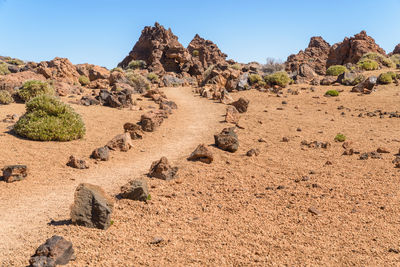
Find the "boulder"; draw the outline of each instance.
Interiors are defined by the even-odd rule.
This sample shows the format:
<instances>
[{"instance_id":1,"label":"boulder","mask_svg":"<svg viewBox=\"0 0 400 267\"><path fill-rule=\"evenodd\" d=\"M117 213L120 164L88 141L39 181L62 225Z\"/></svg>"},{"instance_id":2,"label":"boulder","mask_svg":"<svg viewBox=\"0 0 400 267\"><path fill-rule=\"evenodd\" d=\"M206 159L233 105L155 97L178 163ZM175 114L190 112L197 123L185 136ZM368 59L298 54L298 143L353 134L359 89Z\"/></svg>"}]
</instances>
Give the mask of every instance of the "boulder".
<instances>
[{"instance_id":1,"label":"boulder","mask_svg":"<svg viewBox=\"0 0 400 267\"><path fill-rule=\"evenodd\" d=\"M110 151L108 147L107 146L96 148L93 152L92 151L91 158L98 160L104 161L108 161L109 159L109 151Z\"/></svg>"},{"instance_id":2,"label":"boulder","mask_svg":"<svg viewBox=\"0 0 400 267\"><path fill-rule=\"evenodd\" d=\"M342 84L348 86L354 86L361 82L361 81L365 80L365 77L359 72L351 71L349 72L344 72L343 74L339 75L337 81Z\"/></svg>"},{"instance_id":3,"label":"boulder","mask_svg":"<svg viewBox=\"0 0 400 267\"><path fill-rule=\"evenodd\" d=\"M338 77L336 76L325 76L320 82L321 86L322 85L328 86L333 84L337 81Z\"/></svg>"},{"instance_id":4,"label":"boulder","mask_svg":"<svg viewBox=\"0 0 400 267\"><path fill-rule=\"evenodd\" d=\"M371 76L362 82L358 84L352 88L351 92L357 92L365 94L370 94L374 88L377 83L377 77L375 76Z\"/></svg>"},{"instance_id":5,"label":"boulder","mask_svg":"<svg viewBox=\"0 0 400 267\"><path fill-rule=\"evenodd\" d=\"M111 140L108 142L106 146L110 149L113 150L119 150L125 152L126 152L133 147L131 137L129 133L123 133L125 134L120 134L116 136Z\"/></svg>"},{"instance_id":6,"label":"boulder","mask_svg":"<svg viewBox=\"0 0 400 267\"><path fill-rule=\"evenodd\" d=\"M200 144L191 154L188 158L188 160L193 161L200 161L209 164L213 161L213 155L211 151L203 144Z\"/></svg>"},{"instance_id":7,"label":"boulder","mask_svg":"<svg viewBox=\"0 0 400 267\"><path fill-rule=\"evenodd\" d=\"M153 162L150 168L149 175L150 177L165 180L170 180L174 178L178 170L178 168L176 167L172 167L169 163L167 158L163 156L160 160L156 161Z\"/></svg>"},{"instance_id":8,"label":"boulder","mask_svg":"<svg viewBox=\"0 0 400 267\"><path fill-rule=\"evenodd\" d=\"M81 183L77 188L75 192L75 199L73 204L71 207L71 219L72 223L83 226L91 228L95 228L102 229L106 230L111 224L111 216L113 209L113 201L111 197L107 195L103 189L99 186L85 183Z\"/></svg>"},{"instance_id":9,"label":"boulder","mask_svg":"<svg viewBox=\"0 0 400 267\"><path fill-rule=\"evenodd\" d=\"M240 115L238 110L233 106L227 106L225 118L225 121L229 123L237 124L239 123Z\"/></svg>"},{"instance_id":10,"label":"boulder","mask_svg":"<svg viewBox=\"0 0 400 267\"><path fill-rule=\"evenodd\" d=\"M156 110L158 111L151 111L146 113L141 116L140 124L142 128L142 130L148 132L152 132L157 128L160 126L164 119L168 116L165 111L161 110Z\"/></svg>"},{"instance_id":11,"label":"boulder","mask_svg":"<svg viewBox=\"0 0 400 267\"><path fill-rule=\"evenodd\" d=\"M125 123L123 127L125 132L130 134L131 139L133 140L142 139L144 133L143 133L142 129L139 125L131 123L127 122L129 123Z\"/></svg>"},{"instance_id":12,"label":"boulder","mask_svg":"<svg viewBox=\"0 0 400 267\"><path fill-rule=\"evenodd\" d=\"M88 169L89 167L86 162L85 160L79 159L72 155L69 158L69 160L66 165L73 168L80 169Z\"/></svg>"},{"instance_id":13,"label":"boulder","mask_svg":"<svg viewBox=\"0 0 400 267\"><path fill-rule=\"evenodd\" d=\"M241 97L236 101L231 104L236 108L239 113L243 113L247 112L248 107L249 103L249 100L243 97Z\"/></svg>"},{"instance_id":14,"label":"boulder","mask_svg":"<svg viewBox=\"0 0 400 267\"><path fill-rule=\"evenodd\" d=\"M249 157L256 156L258 156L260 153L259 149L251 149L245 154Z\"/></svg>"},{"instance_id":15,"label":"boulder","mask_svg":"<svg viewBox=\"0 0 400 267\"><path fill-rule=\"evenodd\" d=\"M313 72L320 75L325 75L326 71L326 63L330 49L330 44L326 42L323 38L318 36L319 37L312 37L307 48L303 51L301 51L297 54L290 55L287 59L285 66L286 71L296 73L303 77L311 78L315 74Z\"/></svg>"},{"instance_id":16,"label":"boulder","mask_svg":"<svg viewBox=\"0 0 400 267\"><path fill-rule=\"evenodd\" d=\"M136 200L141 201L145 201L148 199L149 193L147 184L146 180L134 180L121 187L121 190L120 197L126 199Z\"/></svg>"},{"instance_id":17,"label":"boulder","mask_svg":"<svg viewBox=\"0 0 400 267\"><path fill-rule=\"evenodd\" d=\"M219 148L226 151L230 152L234 152L238 150L239 143L237 135L234 130L235 130L235 127L230 127L232 128L227 128L223 129L221 133L219 134L214 135L215 145Z\"/></svg>"},{"instance_id":18,"label":"boulder","mask_svg":"<svg viewBox=\"0 0 400 267\"><path fill-rule=\"evenodd\" d=\"M27 174L27 166L25 165L9 165L11 166L7 166L2 169L3 173L3 179L8 183L14 182L16 181L20 181L26 178Z\"/></svg>"},{"instance_id":19,"label":"boulder","mask_svg":"<svg viewBox=\"0 0 400 267\"><path fill-rule=\"evenodd\" d=\"M66 265L71 261L75 260L74 250L71 242L63 238L64 237L54 235L50 238L46 240L46 242L38 247L34 255L30 258L29 262L31 267L52 267L58 265Z\"/></svg>"},{"instance_id":20,"label":"boulder","mask_svg":"<svg viewBox=\"0 0 400 267\"><path fill-rule=\"evenodd\" d=\"M367 35L366 31L362 31L353 37L349 38L346 37L342 42L334 44L330 49L327 61L327 67L334 65L343 65L347 63L351 63L356 64L361 58L365 54L369 52L373 52L387 56L385 52L380 46L376 44L374 39Z\"/></svg>"}]
</instances>

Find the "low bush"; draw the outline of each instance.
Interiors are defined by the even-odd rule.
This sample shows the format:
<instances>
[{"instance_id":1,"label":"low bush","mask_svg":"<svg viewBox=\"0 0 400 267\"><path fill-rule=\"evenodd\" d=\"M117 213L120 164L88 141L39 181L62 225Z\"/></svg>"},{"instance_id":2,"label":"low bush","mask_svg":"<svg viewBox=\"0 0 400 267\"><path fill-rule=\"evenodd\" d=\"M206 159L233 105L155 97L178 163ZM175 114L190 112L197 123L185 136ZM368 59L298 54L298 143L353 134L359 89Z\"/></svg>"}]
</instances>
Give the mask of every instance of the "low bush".
<instances>
[{"instance_id":1,"label":"low bush","mask_svg":"<svg viewBox=\"0 0 400 267\"><path fill-rule=\"evenodd\" d=\"M83 86L85 86L89 84L90 82L90 80L87 76L83 75L79 77L79 83Z\"/></svg>"},{"instance_id":2,"label":"low bush","mask_svg":"<svg viewBox=\"0 0 400 267\"><path fill-rule=\"evenodd\" d=\"M145 69L147 66L146 62L142 60L133 60L128 64L128 68L131 69L135 70L136 69Z\"/></svg>"},{"instance_id":3,"label":"low bush","mask_svg":"<svg viewBox=\"0 0 400 267\"><path fill-rule=\"evenodd\" d=\"M259 83L264 82L262 77L260 75L256 74L251 74L250 73L249 78L250 85L254 85Z\"/></svg>"},{"instance_id":4,"label":"low bush","mask_svg":"<svg viewBox=\"0 0 400 267\"><path fill-rule=\"evenodd\" d=\"M199 51L197 50L193 50L192 54L194 57L198 57L199 55Z\"/></svg>"},{"instance_id":5,"label":"low bush","mask_svg":"<svg viewBox=\"0 0 400 267\"><path fill-rule=\"evenodd\" d=\"M393 82L393 79L396 79L396 74L393 72L388 72L380 74L378 78L378 82L382 84L389 84Z\"/></svg>"},{"instance_id":6,"label":"low bush","mask_svg":"<svg viewBox=\"0 0 400 267\"><path fill-rule=\"evenodd\" d=\"M241 69L241 65L237 63L235 64L234 64L230 67L232 67L232 69L236 70L240 70Z\"/></svg>"},{"instance_id":7,"label":"low bush","mask_svg":"<svg viewBox=\"0 0 400 267\"><path fill-rule=\"evenodd\" d=\"M339 96L339 92L336 90L329 90L324 94L327 96Z\"/></svg>"},{"instance_id":8,"label":"low bush","mask_svg":"<svg viewBox=\"0 0 400 267\"><path fill-rule=\"evenodd\" d=\"M384 66L389 67L391 67L390 68L395 66L391 59L381 54L372 52L370 52L365 54L361 57L360 61L369 60L373 60Z\"/></svg>"},{"instance_id":9,"label":"low bush","mask_svg":"<svg viewBox=\"0 0 400 267\"><path fill-rule=\"evenodd\" d=\"M46 82L36 80L33 80L25 82L20 90L18 90L18 95L24 102L28 102L31 99L37 96L42 95L51 95L51 96L55 95L55 92L52 86L51 86Z\"/></svg>"},{"instance_id":10,"label":"low bush","mask_svg":"<svg viewBox=\"0 0 400 267\"><path fill-rule=\"evenodd\" d=\"M115 71L123 73L124 72L122 68L120 67L115 67L117 68L113 68L110 72L114 72Z\"/></svg>"},{"instance_id":11,"label":"low bush","mask_svg":"<svg viewBox=\"0 0 400 267\"><path fill-rule=\"evenodd\" d=\"M126 74L126 78L127 77L129 81L131 86L134 87L135 90L140 93L143 93L150 89L150 83L148 79L140 74L132 71L128 71Z\"/></svg>"},{"instance_id":12,"label":"low bush","mask_svg":"<svg viewBox=\"0 0 400 267\"><path fill-rule=\"evenodd\" d=\"M18 66L26 64L24 63L25 62L19 59L9 59L5 61L9 64L16 65Z\"/></svg>"},{"instance_id":13,"label":"low bush","mask_svg":"<svg viewBox=\"0 0 400 267\"><path fill-rule=\"evenodd\" d=\"M14 131L21 136L32 140L43 141L68 141L78 139L83 137L85 133L85 126L81 116L74 111L71 107L65 104L53 96L45 95L40 95L29 101L26 105L26 112L17 122L14 127Z\"/></svg>"},{"instance_id":14,"label":"low bush","mask_svg":"<svg viewBox=\"0 0 400 267\"><path fill-rule=\"evenodd\" d=\"M10 72L6 63L2 62L0 62L0 75L5 75L10 73Z\"/></svg>"},{"instance_id":15,"label":"low bush","mask_svg":"<svg viewBox=\"0 0 400 267\"><path fill-rule=\"evenodd\" d=\"M344 142L346 140L346 136L343 134L340 133L336 135L334 139L334 141L339 142Z\"/></svg>"},{"instance_id":16,"label":"low bush","mask_svg":"<svg viewBox=\"0 0 400 267\"><path fill-rule=\"evenodd\" d=\"M283 71L285 67L285 64L281 61L270 57L266 59L266 64L262 65L262 71L266 74L272 74L276 72Z\"/></svg>"},{"instance_id":17,"label":"low bush","mask_svg":"<svg viewBox=\"0 0 400 267\"><path fill-rule=\"evenodd\" d=\"M147 75L147 79L152 82L157 82L159 79L159 77L156 73L152 72Z\"/></svg>"},{"instance_id":18,"label":"low bush","mask_svg":"<svg viewBox=\"0 0 400 267\"><path fill-rule=\"evenodd\" d=\"M379 64L375 60L365 59L361 61L360 61L357 63L358 67L364 70L370 71L371 70L375 70L379 69Z\"/></svg>"},{"instance_id":19,"label":"low bush","mask_svg":"<svg viewBox=\"0 0 400 267\"><path fill-rule=\"evenodd\" d=\"M348 71L346 67L341 65L335 65L331 66L327 69L326 74L332 76L337 76L347 71Z\"/></svg>"},{"instance_id":20,"label":"low bush","mask_svg":"<svg viewBox=\"0 0 400 267\"><path fill-rule=\"evenodd\" d=\"M396 65L400 64L400 54L395 54L390 57L390 58L392 62Z\"/></svg>"},{"instance_id":21,"label":"low bush","mask_svg":"<svg viewBox=\"0 0 400 267\"><path fill-rule=\"evenodd\" d=\"M13 102L13 99L11 95L8 91L4 90L0 90L0 104L7 105L5 104L9 104Z\"/></svg>"},{"instance_id":22,"label":"low bush","mask_svg":"<svg viewBox=\"0 0 400 267\"><path fill-rule=\"evenodd\" d=\"M290 80L289 76L288 75L285 71L280 71L266 76L265 75L264 79L267 84L271 86L276 85L283 87L284 87L289 84Z\"/></svg>"}]
</instances>

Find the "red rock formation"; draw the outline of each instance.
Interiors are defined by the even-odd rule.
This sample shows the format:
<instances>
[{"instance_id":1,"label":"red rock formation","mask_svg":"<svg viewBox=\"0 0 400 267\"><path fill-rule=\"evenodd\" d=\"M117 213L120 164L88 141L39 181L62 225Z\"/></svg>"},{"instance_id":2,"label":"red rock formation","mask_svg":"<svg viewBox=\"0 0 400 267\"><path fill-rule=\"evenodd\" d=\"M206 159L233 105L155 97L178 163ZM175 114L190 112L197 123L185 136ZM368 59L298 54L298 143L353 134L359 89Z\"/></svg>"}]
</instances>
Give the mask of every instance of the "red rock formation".
<instances>
[{"instance_id":1,"label":"red rock formation","mask_svg":"<svg viewBox=\"0 0 400 267\"><path fill-rule=\"evenodd\" d=\"M328 57L330 46L322 37L312 37L307 48L303 51L301 51L297 54L290 55L287 60L286 65L286 69L287 71L300 73L300 67L302 64L306 64L314 70L317 74L324 75L326 71L326 61Z\"/></svg>"},{"instance_id":2,"label":"red rock formation","mask_svg":"<svg viewBox=\"0 0 400 267\"><path fill-rule=\"evenodd\" d=\"M334 44L331 48L329 54L327 62L327 67L334 65L342 65L348 63L357 63L361 57L365 54L369 52L373 52L381 54L386 55L385 51L375 43L375 40L371 37L367 35L365 31L361 31L361 32L353 37L349 38L346 37L342 42Z\"/></svg>"},{"instance_id":3,"label":"red rock formation","mask_svg":"<svg viewBox=\"0 0 400 267\"><path fill-rule=\"evenodd\" d=\"M191 63L191 56L183 46L178 42L178 37L174 35L170 29L167 30L162 26L157 23L155 23L154 27L145 27L138 41L129 54L122 62L117 65L125 69L132 60L144 60L147 64L149 71L158 73L171 72L179 73L188 71Z\"/></svg>"},{"instance_id":4,"label":"red rock formation","mask_svg":"<svg viewBox=\"0 0 400 267\"><path fill-rule=\"evenodd\" d=\"M192 56L193 65L188 72L192 75L201 75L209 66L217 64L225 64L227 55L221 52L217 45L212 42L213 41L202 39L197 33L190 43L187 48L189 52Z\"/></svg>"},{"instance_id":5,"label":"red rock formation","mask_svg":"<svg viewBox=\"0 0 400 267\"><path fill-rule=\"evenodd\" d=\"M40 62L35 70L39 74L43 75L47 79L56 80L60 82L68 83L69 84L73 84L78 82L80 76L75 67L67 58L59 58L57 57L52 60Z\"/></svg>"}]
</instances>

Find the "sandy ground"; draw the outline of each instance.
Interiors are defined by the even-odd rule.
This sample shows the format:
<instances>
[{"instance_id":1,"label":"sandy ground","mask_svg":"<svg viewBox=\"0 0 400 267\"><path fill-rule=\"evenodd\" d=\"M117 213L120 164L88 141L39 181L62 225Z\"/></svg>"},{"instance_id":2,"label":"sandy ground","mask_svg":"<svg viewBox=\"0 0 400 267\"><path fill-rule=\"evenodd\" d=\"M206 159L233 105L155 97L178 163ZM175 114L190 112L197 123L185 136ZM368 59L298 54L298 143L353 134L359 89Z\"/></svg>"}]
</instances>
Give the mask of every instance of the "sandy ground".
<instances>
[{"instance_id":1,"label":"sandy ground","mask_svg":"<svg viewBox=\"0 0 400 267\"><path fill-rule=\"evenodd\" d=\"M285 88L282 97L253 90L232 94L235 99L243 96L251 100L248 112L242 115L240 124L245 129L237 129L241 146L236 153L224 152L210 145L216 160L211 164L189 162L185 159L199 143L213 144L213 135L228 125L222 122L225 106L194 96L189 88L173 88L165 90L170 98L178 103L179 109L154 133L135 143L135 148L126 153L115 152L110 162L94 164L87 170L74 170L64 166L70 154L87 157L94 148L104 144L116 134L121 132L122 124L128 121L137 121L142 111L117 110L100 107L74 107L84 118L89 130L84 140L65 143L40 143L19 139L6 133L0 136L1 157L0 165L23 163L30 167L30 175L25 181L11 184L0 183L0 265L5 266L24 266L37 246L56 233L73 242L78 259L67 266L244 266L398 266L400 261L400 240L399 171L392 162L400 147L400 118L358 117L359 113L370 111L400 111L400 87L379 85L376 93L361 96L350 92L350 87L316 87L314 92L307 86L296 85ZM112 195L117 194L120 186L132 178L148 179L152 200L146 203L117 199L113 216L114 224L106 231L63 224L69 217L68 207L73 202L73 192L77 184L84 181L101 185ZM165 154L179 169L177 179L167 182L144 177L151 162ZM380 159L359 160L359 155L343 156L342 143L334 142L336 133L343 133L359 152L371 152L382 146L391 151ZM23 113L23 105L0 106L0 119L11 113ZM302 140L332 143L330 148L308 148L300 144ZM324 98L325 91L331 88L343 90L339 97ZM255 157L246 157L246 151L257 147L261 153ZM156 245L150 243L156 237L162 237L165 241ZM312 206L321 213L315 216L307 210ZM298 90L298 95L289 94L287 89ZM10 124L0 123L3 133ZM52 219L61 225L47 225ZM282 137L287 137L290 142L282 142Z\"/></svg>"}]
</instances>

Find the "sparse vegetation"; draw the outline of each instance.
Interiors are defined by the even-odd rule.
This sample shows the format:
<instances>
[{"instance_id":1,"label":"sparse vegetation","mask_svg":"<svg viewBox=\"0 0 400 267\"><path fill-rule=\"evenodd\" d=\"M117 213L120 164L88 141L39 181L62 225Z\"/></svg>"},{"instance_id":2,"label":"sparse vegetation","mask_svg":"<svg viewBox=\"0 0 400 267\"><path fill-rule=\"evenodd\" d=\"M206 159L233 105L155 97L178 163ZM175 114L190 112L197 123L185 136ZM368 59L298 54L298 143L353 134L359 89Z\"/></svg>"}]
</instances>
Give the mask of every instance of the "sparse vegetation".
<instances>
[{"instance_id":1,"label":"sparse vegetation","mask_svg":"<svg viewBox=\"0 0 400 267\"><path fill-rule=\"evenodd\" d=\"M262 65L262 71L266 74L272 74L276 72L283 71L284 69L284 63L281 61L270 57L266 59L266 64L264 65Z\"/></svg>"},{"instance_id":2,"label":"sparse vegetation","mask_svg":"<svg viewBox=\"0 0 400 267\"><path fill-rule=\"evenodd\" d=\"M0 75L5 75L10 73L10 72L6 63L2 62L0 62Z\"/></svg>"},{"instance_id":3,"label":"sparse vegetation","mask_svg":"<svg viewBox=\"0 0 400 267\"><path fill-rule=\"evenodd\" d=\"M390 59L395 65L396 65L400 64L400 54L395 54L391 56Z\"/></svg>"},{"instance_id":4,"label":"sparse vegetation","mask_svg":"<svg viewBox=\"0 0 400 267\"><path fill-rule=\"evenodd\" d=\"M196 57L200 56L199 55L199 51L197 50L193 50L192 55Z\"/></svg>"},{"instance_id":5,"label":"sparse vegetation","mask_svg":"<svg viewBox=\"0 0 400 267\"><path fill-rule=\"evenodd\" d=\"M157 82L159 79L159 77L156 73L152 72L147 75L147 79L152 82Z\"/></svg>"},{"instance_id":6,"label":"sparse vegetation","mask_svg":"<svg viewBox=\"0 0 400 267\"><path fill-rule=\"evenodd\" d=\"M346 140L346 136L343 134L339 133L335 136L334 140L337 142L344 142Z\"/></svg>"},{"instance_id":7,"label":"sparse vegetation","mask_svg":"<svg viewBox=\"0 0 400 267\"><path fill-rule=\"evenodd\" d=\"M134 87L137 92L142 93L150 89L150 83L148 79L140 74L132 71L128 71L126 74L126 76L129 80L132 87Z\"/></svg>"},{"instance_id":8,"label":"sparse vegetation","mask_svg":"<svg viewBox=\"0 0 400 267\"><path fill-rule=\"evenodd\" d=\"M360 61L369 60L373 60L384 66L389 67L394 67L394 64L391 59L381 54L372 52L370 52L365 54L364 54L360 60Z\"/></svg>"},{"instance_id":9,"label":"sparse vegetation","mask_svg":"<svg viewBox=\"0 0 400 267\"><path fill-rule=\"evenodd\" d=\"M281 71L265 76L265 82L269 85L274 86L272 85L277 85L283 87L284 87L289 84L290 80L289 76L288 75L285 71Z\"/></svg>"},{"instance_id":10,"label":"sparse vegetation","mask_svg":"<svg viewBox=\"0 0 400 267\"><path fill-rule=\"evenodd\" d=\"M31 99L37 96L42 95L49 95L54 96L55 92L52 86L51 86L46 82L36 80L32 80L24 83L22 87L18 92L18 96L25 102L27 102Z\"/></svg>"},{"instance_id":11,"label":"sparse vegetation","mask_svg":"<svg viewBox=\"0 0 400 267\"><path fill-rule=\"evenodd\" d=\"M370 71L371 70L375 70L379 69L379 64L375 60L365 59L363 60L361 60L357 63L358 67L364 70Z\"/></svg>"},{"instance_id":12,"label":"sparse vegetation","mask_svg":"<svg viewBox=\"0 0 400 267\"><path fill-rule=\"evenodd\" d=\"M5 104L9 104L13 102L13 99L11 95L8 91L4 90L0 90L0 104L7 105Z\"/></svg>"},{"instance_id":13,"label":"sparse vegetation","mask_svg":"<svg viewBox=\"0 0 400 267\"><path fill-rule=\"evenodd\" d=\"M339 92L336 90L328 90L325 94L326 96L330 96L334 97L339 96Z\"/></svg>"},{"instance_id":14,"label":"sparse vegetation","mask_svg":"<svg viewBox=\"0 0 400 267\"><path fill-rule=\"evenodd\" d=\"M6 60L7 63L13 65L18 65L16 66L24 65L24 61L23 61L19 59L10 59Z\"/></svg>"},{"instance_id":15,"label":"sparse vegetation","mask_svg":"<svg viewBox=\"0 0 400 267\"><path fill-rule=\"evenodd\" d=\"M231 67L233 68L231 69L240 70L241 69L241 65L237 63L235 65L234 63Z\"/></svg>"},{"instance_id":16,"label":"sparse vegetation","mask_svg":"<svg viewBox=\"0 0 400 267\"><path fill-rule=\"evenodd\" d=\"M83 86L85 86L89 84L90 82L89 78L87 76L83 75L79 77L79 83Z\"/></svg>"},{"instance_id":17,"label":"sparse vegetation","mask_svg":"<svg viewBox=\"0 0 400 267\"><path fill-rule=\"evenodd\" d=\"M146 201L150 201L151 200L151 196L152 195L148 194L146 200Z\"/></svg>"},{"instance_id":18,"label":"sparse vegetation","mask_svg":"<svg viewBox=\"0 0 400 267\"><path fill-rule=\"evenodd\" d=\"M393 82L393 78L394 79L396 78L396 74L393 72L388 72L380 74L378 78L378 82L382 84L389 84Z\"/></svg>"},{"instance_id":19,"label":"sparse vegetation","mask_svg":"<svg viewBox=\"0 0 400 267\"><path fill-rule=\"evenodd\" d=\"M142 60L133 60L128 64L128 68L131 69L135 70L136 69L145 69L147 66L146 62Z\"/></svg>"},{"instance_id":20,"label":"sparse vegetation","mask_svg":"<svg viewBox=\"0 0 400 267\"><path fill-rule=\"evenodd\" d=\"M249 77L249 81L251 85L257 84L261 82L262 80L263 82L263 78L260 75L256 74L250 74Z\"/></svg>"},{"instance_id":21,"label":"sparse vegetation","mask_svg":"<svg viewBox=\"0 0 400 267\"><path fill-rule=\"evenodd\" d=\"M26 112L17 122L14 127L16 133L21 136L32 140L43 141L68 141L78 139L83 137L85 133L85 126L80 115L75 112L71 107L63 103L53 96L45 95L40 95L29 101L26 105Z\"/></svg>"},{"instance_id":22,"label":"sparse vegetation","mask_svg":"<svg viewBox=\"0 0 400 267\"><path fill-rule=\"evenodd\" d=\"M335 65L331 66L327 69L326 74L332 76L337 76L343 73L348 71L346 67L341 65Z\"/></svg>"},{"instance_id":23,"label":"sparse vegetation","mask_svg":"<svg viewBox=\"0 0 400 267\"><path fill-rule=\"evenodd\" d=\"M124 72L122 68L120 67L115 67L117 68L113 68L110 72L114 72L115 71L123 73Z\"/></svg>"}]
</instances>

